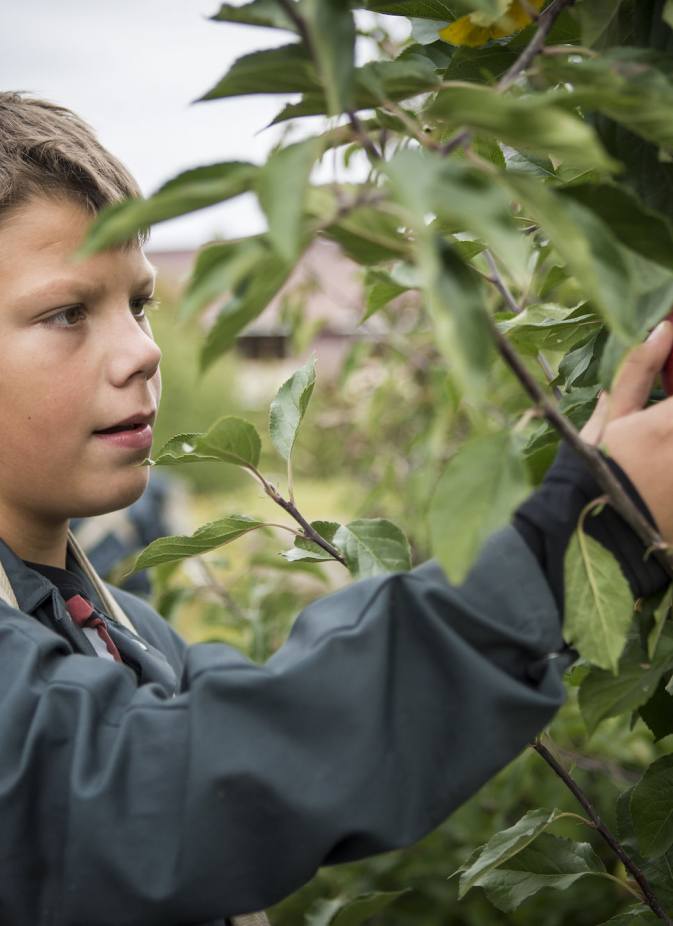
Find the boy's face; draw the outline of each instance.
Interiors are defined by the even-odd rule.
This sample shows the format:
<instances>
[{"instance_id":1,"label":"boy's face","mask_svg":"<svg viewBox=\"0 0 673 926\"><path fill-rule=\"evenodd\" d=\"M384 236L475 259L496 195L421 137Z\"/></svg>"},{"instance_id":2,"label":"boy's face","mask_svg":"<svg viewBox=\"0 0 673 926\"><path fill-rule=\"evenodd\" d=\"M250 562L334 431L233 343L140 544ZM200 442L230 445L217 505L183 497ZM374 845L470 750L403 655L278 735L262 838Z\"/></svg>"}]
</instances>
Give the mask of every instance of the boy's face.
<instances>
[{"instance_id":1,"label":"boy's face","mask_svg":"<svg viewBox=\"0 0 673 926\"><path fill-rule=\"evenodd\" d=\"M31 201L0 223L0 515L51 522L103 513L126 506L139 497L147 484L148 468L137 466L149 453L152 427L160 396L159 356L142 303L152 294L155 273L140 249L104 251L80 263L68 262L81 243L91 216L76 203L52 200ZM131 422L136 426L113 435L98 432Z\"/></svg>"}]
</instances>

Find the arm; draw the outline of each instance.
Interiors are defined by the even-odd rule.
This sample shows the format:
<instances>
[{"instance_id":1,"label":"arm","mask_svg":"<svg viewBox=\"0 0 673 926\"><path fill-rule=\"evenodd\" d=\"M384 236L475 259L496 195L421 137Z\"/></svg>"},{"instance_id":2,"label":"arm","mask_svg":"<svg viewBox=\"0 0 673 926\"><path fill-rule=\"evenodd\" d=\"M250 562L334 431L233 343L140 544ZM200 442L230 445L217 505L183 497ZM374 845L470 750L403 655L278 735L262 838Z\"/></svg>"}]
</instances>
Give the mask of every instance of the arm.
<instances>
[{"instance_id":1,"label":"arm","mask_svg":"<svg viewBox=\"0 0 673 926\"><path fill-rule=\"evenodd\" d=\"M220 644L197 645L188 650L181 696L165 701L147 685L138 689L122 666L67 653L60 639L40 625L6 608L0 621L0 851L4 865L0 906L18 926L40 922L46 908L57 910L54 925L75 923L162 926L198 922L269 905L307 881L319 866L405 845L419 839L509 761L552 716L563 700L563 659L548 656L562 647L557 609L534 557L511 526L492 537L463 587L452 587L432 562L410 573L359 582L310 606L300 616L286 644L265 666L256 666L235 650Z\"/></svg>"}]
</instances>

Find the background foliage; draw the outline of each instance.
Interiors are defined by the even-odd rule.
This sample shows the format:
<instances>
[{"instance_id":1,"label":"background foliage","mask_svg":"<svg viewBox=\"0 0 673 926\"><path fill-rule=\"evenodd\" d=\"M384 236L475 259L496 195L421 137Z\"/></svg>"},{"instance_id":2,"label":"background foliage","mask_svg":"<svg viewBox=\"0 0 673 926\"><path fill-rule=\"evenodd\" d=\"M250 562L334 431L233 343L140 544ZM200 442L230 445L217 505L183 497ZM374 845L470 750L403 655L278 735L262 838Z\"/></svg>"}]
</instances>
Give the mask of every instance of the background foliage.
<instances>
[{"instance_id":1,"label":"background foliage","mask_svg":"<svg viewBox=\"0 0 673 926\"><path fill-rule=\"evenodd\" d=\"M240 58L202 101L256 93L295 94L273 121L288 130L265 164L225 163L199 167L175 178L149 199L112 206L93 227L88 251L120 241L151 224L252 191L266 215L269 230L251 238L213 243L199 254L178 311L187 323L219 308L200 346L200 369L213 378L221 357L282 288L315 238L328 238L361 267L365 307L360 332L337 382L323 386L309 359L280 390L272 406L270 439L260 440L261 412L241 420L232 391L207 378L198 403L168 391L168 406L180 433L154 457L160 463L189 467L202 490L215 487L222 471L240 473L214 522L212 494L203 507L211 523L191 536L164 539L147 549L138 565L154 563L158 607L182 630L235 643L261 661L281 643L300 604L348 578L338 558L354 578L438 557L452 582L462 582L486 536L508 522L514 509L540 483L558 448L560 415L578 429L588 419L601 386L608 388L626 352L669 312L673 298L673 9L669 0L555 0L549 5L519 0L254 0L243 5L223 4L214 21L247 24L286 33L288 43ZM570 699L550 730L562 763L575 763L575 777L659 898L654 907L604 842L574 816L580 808L560 779L531 752L520 758L418 847L359 864L326 871L273 912L274 924L297 923L309 903L308 926L375 918L385 923L552 924L644 923L673 916L673 762L665 749L672 729L673 637L669 592L635 605L618 564L579 528L566 560L566 634L582 657L569 677ZM278 558L273 501L296 521L295 545ZM349 182L316 183L315 166L326 157L353 164ZM356 67L362 8L378 14L366 37L379 57ZM358 901L358 908L323 898L409 888L407 894ZM399 46L387 31L392 16L411 20L411 38ZM180 344L166 327L164 333L181 367ZM291 320L299 342L305 322L298 311ZM311 492L318 473L334 491ZM214 550L198 567L187 557Z\"/></svg>"}]
</instances>

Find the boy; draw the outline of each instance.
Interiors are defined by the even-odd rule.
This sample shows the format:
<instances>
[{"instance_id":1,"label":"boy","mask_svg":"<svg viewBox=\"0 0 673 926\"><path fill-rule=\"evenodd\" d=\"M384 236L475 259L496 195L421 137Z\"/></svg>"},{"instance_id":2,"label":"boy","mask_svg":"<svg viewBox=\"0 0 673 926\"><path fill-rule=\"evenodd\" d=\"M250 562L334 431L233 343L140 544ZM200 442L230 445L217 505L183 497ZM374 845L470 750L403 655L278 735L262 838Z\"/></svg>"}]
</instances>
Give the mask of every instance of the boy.
<instances>
[{"instance_id":1,"label":"boy","mask_svg":"<svg viewBox=\"0 0 673 926\"><path fill-rule=\"evenodd\" d=\"M518 511L515 522L490 539L465 584L454 589L433 561L409 573L358 582L311 605L298 619L287 642L264 666L255 666L236 650L217 643L187 647L151 608L131 595L103 586L68 538L68 520L125 507L143 492L149 471L136 465L147 455L160 392L159 353L142 309L152 297L153 275L137 241L71 265L91 217L108 202L139 193L134 181L74 115L49 103L0 92L0 559L4 572L0 610L0 923L10 926L177 926L217 922L272 904L305 883L318 867L408 845L426 834L520 751L551 718L563 700L562 672L571 660L561 635L563 553L582 507L601 491L575 455L563 447L542 489ZM610 401L603 396L583 436L608 444L613 469L647 516L650 507L666 540L673 540L671 400L642 411L653 382L673 344L673 326L665 322L631 357ZM649 594L664 586L668 578L608 506L588 526L619 558L635 594Z\"/></svg>"}]
</instances>

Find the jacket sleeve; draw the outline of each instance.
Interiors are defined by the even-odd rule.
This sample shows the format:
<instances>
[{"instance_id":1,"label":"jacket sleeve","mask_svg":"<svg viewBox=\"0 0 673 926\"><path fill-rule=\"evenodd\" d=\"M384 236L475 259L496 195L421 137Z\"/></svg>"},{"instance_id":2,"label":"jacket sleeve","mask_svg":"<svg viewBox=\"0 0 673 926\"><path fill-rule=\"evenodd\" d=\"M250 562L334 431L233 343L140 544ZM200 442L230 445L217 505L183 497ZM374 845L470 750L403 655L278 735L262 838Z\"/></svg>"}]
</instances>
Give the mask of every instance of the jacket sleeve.
<instances>
[{"instance_id":1,"label":"jacket sleeve","mask_svg":"<svg viewBox=\"0 0 673 926\"><path fill-rule=\"evenodd\" d=\"M253 664L239 652L222 644L194 645L187 652L181 694L169 700L150 684L137 688L125 666L68 653L59 636L4 605L0 615L0 859L0 921L22 926L48 923L52 926L180 926L258 909L278 901L312 877L318 867L408 845L425 835L518 753L552 717L564 699L562 675L569 658L561 653L560 616L538 563L519 534L511 525L491 536L464 585L453 588L433 561L413 571L358 582L312 604L300 615L285 645L263 666Z\"/></svg>"}]
</instances>

